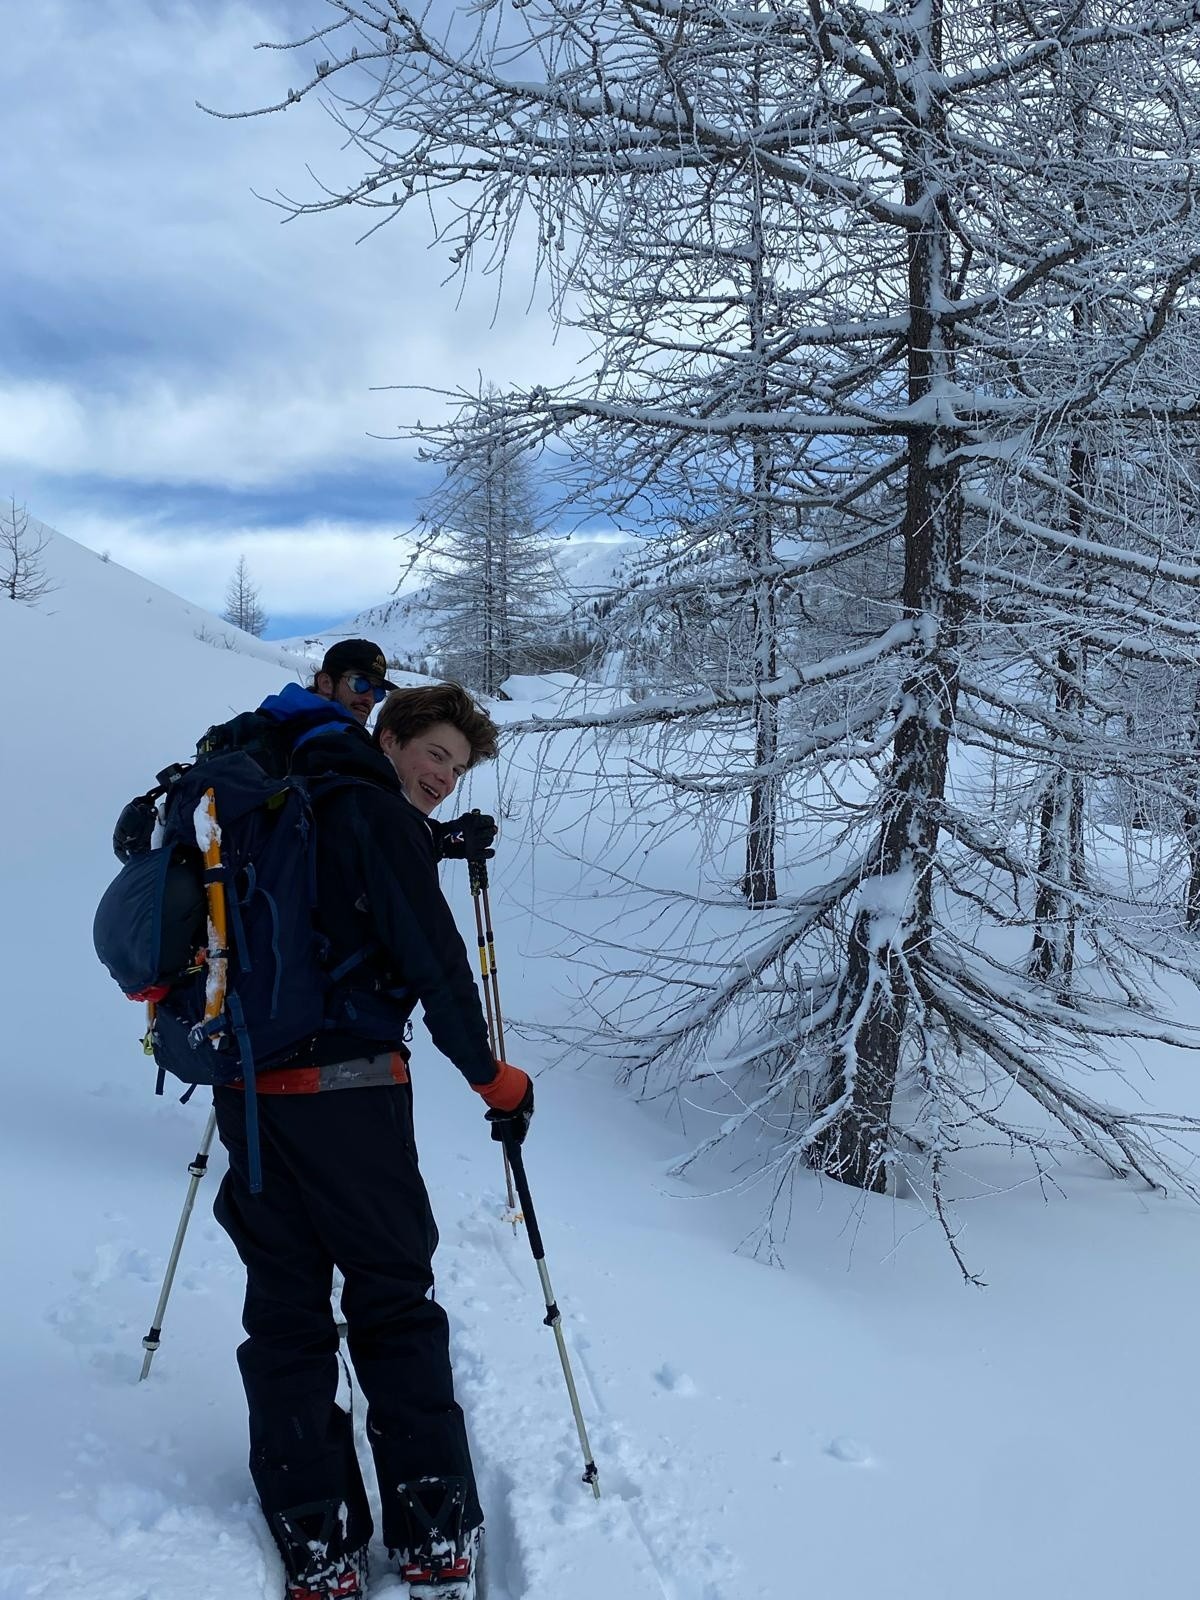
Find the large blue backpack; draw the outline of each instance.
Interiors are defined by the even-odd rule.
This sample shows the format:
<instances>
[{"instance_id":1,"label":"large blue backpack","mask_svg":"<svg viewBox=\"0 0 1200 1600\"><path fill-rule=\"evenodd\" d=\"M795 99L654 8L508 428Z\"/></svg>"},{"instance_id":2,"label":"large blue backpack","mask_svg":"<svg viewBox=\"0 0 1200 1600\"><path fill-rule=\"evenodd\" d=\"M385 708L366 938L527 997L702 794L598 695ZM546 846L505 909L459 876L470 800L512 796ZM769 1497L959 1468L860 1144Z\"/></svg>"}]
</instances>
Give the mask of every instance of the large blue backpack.
<instances>
[{"instance_id":1,"label":"large blue backpack","mask_svg":"<svg viewBox=\"0 0 1200 1600\"><path fill-rule=\"evenodd\" d=\"M159 1065L158 1093L168 1072L189 1085L244 1084L252 1192L261 1188L255 1085L256 1073L294 1060L324 1027L333 988L367 955L365 950L330 970L327 943L317 928L314 802L322 792L357 780L335 776L310 780L269 776L247 752L237 750L202 758L193 766L166 770L165 819L154 847L132 852L99 903L93 929L96 954L129 997L150 1000L151 1021L144 1044ZM206 900L210 881L223 885L227 925L226 979L221 1009L206 1019L206 1005L215 970ZM198 815L210 790L219 834L220 866L207 870L198 840Z\"/></svg>"}]
</instances>

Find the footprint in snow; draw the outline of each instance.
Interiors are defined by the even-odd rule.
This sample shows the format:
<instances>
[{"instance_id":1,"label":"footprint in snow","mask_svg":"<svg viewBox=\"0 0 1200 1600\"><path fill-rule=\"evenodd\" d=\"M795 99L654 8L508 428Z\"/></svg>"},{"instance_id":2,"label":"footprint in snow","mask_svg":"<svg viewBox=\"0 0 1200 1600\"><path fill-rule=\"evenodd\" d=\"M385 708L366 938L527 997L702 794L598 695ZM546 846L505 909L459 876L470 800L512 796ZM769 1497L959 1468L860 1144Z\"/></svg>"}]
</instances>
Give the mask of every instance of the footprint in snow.
<instances>
[{"instance_id":1,"label":"footprint in snow","mask_svg":"<svg viewBox=\"0 0 1200 1600\"><path fill-rule=\"evenodd\" d=\"M865 1466L872 1464L872 1457L868 1448L857 1440L847 1436L838 1436L825 1445L825 1453L834 1459L847 1464Z\"/></svg>"},{"instance_id":2,"label":"footprint in snow","mask_svg":"<svg viewBox=\"0 0 1200 1600\"><path fill-rule=\"evenodd\" d=\"M678 1370L669 1363L664 1363L654 1374L655 1380L662 1389L681 1397L690 1397L697 1394L697 1387L693 1379L687 1374Z\"/></svg>"}]
</instances>

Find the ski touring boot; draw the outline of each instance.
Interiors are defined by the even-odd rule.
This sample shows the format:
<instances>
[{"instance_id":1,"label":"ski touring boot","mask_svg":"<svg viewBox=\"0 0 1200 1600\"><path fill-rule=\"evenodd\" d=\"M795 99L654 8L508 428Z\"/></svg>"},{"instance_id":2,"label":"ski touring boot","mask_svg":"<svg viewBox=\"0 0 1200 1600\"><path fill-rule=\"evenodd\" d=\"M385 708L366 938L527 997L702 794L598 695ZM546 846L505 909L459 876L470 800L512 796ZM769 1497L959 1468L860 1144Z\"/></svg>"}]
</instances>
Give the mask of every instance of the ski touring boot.
<instances>
[{"instance_id":1,"label":"ski touring boot","mask_svg":"<svg viewBox=\"0 0 1200 1600\"><path fill-rule=\"evenodd\" d=\"M269 1520L287 1570L283 1600L359 1600L366 1595L367 1571L367 1545L351 1551L344 1550L344 1531L339 1509L323 1501L272 1514Z\"/></svg>"},{"instance_id":2,"label":"ski touring boot","mask_svg":"<svg viewBox=\"0 0 1200 1600\"><path fill-rule=\"evenodd\" d=\"M411 1600L475 1600L478 1563L483 1527L462 1528L467 1481L461 1478L424 1478L398 1487L398 1497L411 1531L410 1547L388 1552L398 1564L399 1577L409 1585Z\"/></svg>"}]
</instances>

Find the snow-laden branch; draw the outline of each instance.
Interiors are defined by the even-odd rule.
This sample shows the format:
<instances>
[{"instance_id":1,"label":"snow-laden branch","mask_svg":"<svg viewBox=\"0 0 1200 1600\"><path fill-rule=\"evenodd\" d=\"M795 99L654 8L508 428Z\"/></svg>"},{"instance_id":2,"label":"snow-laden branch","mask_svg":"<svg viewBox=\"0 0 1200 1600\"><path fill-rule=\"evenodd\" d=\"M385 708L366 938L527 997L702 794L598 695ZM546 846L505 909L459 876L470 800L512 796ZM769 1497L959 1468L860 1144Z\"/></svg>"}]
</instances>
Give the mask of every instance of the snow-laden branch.
<instances>
[{"instance_id":1,"label":"snow-laden branch","mask_svg":"<svg viewBox=\"0 0 1200 1600\"><path fill-rule=\"evenodd\" d=\"M1020 514L985 494L968 488L963 491L964 506L983 515L1044 547L1088 559L1105 569L1116 569L1143 574L1148 577L1166 579L1192 587L1200 583L1200 565L1167 560L1158 555L1094 540Z\"/></svg>"},{"instance_id":2,"label":"snow-laden branch","mask_svg":"<svg viewBox=\"0 0 1200 1600\"><path fill-rule=\"evenodd\" d=\"M806 688L830 682L872 666L910 645L916 636L915 624L908 619L898 622L869 644L757 684L736 684L679 699L665 696L651 697L633 706L556 718L536 717L508 724L510 731L549 733L571 729L604 728L614 731L699 717L716 711L744 707L759 701L778 703Z\"/></svg>"}]
</instances>

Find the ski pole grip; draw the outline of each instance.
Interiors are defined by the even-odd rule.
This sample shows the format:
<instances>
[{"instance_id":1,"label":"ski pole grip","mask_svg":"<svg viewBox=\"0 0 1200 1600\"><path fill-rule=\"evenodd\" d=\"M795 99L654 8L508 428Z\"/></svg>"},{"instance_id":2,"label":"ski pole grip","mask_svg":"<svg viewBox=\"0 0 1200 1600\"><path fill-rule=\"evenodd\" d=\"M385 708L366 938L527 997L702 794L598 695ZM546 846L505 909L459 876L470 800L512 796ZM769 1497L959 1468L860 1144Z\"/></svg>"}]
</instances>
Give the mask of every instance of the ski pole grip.
<instances>
[{"instance_id":1,"label":"ski pole grip","mask_svg":"<svg viewBox=\"0 0 1200 1600\"><path fill-rule=\"evenodd\" d=\"M513 1139L504 1139L503 1146L509 1161L532 1251L535 1262L544 1260L545 1253L524 1167L520 1143Z\"/></svg>"},{"instance_id":2,"label":"ski pole grip","mask_svg":"<svg viewBox=\"0 0 1200 1600\"><path fill-rule=\"evenodd\" d=\"M488 877L486 857L482 855L478 857L468 858L468 869L471 892L475 894L488 887ZM475 806L470 813L471 817L482 815L479 808Z\"/></svg>"}]
</instances>

